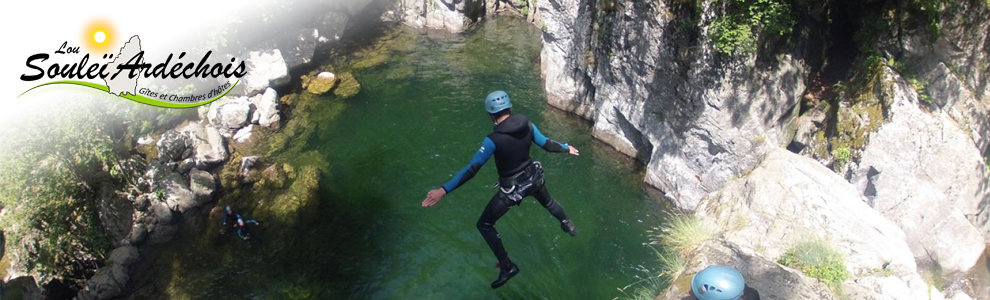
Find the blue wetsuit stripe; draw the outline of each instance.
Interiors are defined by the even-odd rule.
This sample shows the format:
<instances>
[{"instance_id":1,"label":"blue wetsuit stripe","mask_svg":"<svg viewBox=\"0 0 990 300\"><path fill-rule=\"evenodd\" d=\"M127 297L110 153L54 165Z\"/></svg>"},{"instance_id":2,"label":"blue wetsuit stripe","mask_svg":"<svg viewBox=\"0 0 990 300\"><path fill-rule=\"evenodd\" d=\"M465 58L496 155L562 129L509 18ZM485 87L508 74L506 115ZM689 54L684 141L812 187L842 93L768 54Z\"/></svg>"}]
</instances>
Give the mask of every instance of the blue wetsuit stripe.
<instances>
[{"instance_id":1,"label":"blue wetsuit stripe","mask_svg":"<svg viewBox=\"0 0 990 300\"><path fill-rule=\"evenodd\" d=\"M536 126L532 123L530 123L533 133L533 139L536 144L545 150L549 152L565 152L569 151L569 146L564 144L553 141L542 134Z\"/></svg>"},{"instance_id":2,"label":"blue wetsuit stripe","mask_svg":"<svg viewBox=\"0 0 990 300\"><path fill-rule=\"evenodd\" d=\"M465 167L447 183L442 187L448 194L472 178L480 169L492 156L495 150L495 145L493 141L487 137L483 141L481 148L475 154L467 166Z\"/></svg>"}]
</instances>

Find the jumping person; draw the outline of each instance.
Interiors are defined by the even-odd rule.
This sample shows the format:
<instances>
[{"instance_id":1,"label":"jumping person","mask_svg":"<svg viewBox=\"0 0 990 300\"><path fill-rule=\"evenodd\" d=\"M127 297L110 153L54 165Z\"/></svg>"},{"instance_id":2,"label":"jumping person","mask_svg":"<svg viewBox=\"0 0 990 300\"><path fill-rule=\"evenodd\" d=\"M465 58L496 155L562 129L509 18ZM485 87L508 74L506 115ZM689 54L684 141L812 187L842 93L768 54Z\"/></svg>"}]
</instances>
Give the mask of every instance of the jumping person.
<instances>
[{"instance_id":1,"label":"jumping person","mask_svg":"<svg viewBox=\"0 0 990 300\"><path fill-rule=\"evenodd\" d=\"M519 272L519 268L510 260L494 224L506 213L511 206L520 204L524 197L533 196L555 217L560 221L562 230L572 236L577 236L577 230L560 205L551 197L545 185L542 168L539 162L533 162L528 153L533 142L548 152L568 153L576 156L580 153L575 147L553 141L544 136L524 115L510 113L512 105L508 95L503 91L494 91L485 98L485 107L495 125L494 131L484 139L481 146L467 166L442 187L429 191L426 198L422 203L422 207L430 207L441 201L442 197L470 180L489 159L494 155L499 178L498 184L500 189L491 199L483 211L476 225L478 229L498 260L499 276L490 286L497 289Z\"/></svg>"}]
</instances>

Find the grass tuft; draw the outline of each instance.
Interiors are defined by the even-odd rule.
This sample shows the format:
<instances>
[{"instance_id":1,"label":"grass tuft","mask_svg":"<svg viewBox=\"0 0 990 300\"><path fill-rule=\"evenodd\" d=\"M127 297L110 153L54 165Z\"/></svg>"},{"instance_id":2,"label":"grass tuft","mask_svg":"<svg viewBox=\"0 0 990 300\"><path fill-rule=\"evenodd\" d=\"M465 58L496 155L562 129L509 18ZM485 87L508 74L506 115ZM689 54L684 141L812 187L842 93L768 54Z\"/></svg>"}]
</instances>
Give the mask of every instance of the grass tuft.
<instances>
[{"instance_id":1,"label":"grass tuft","mask_svg":"<svg viewBox=\"0 0 990 300\"><path fill-rule=\"evenodd\" d=\"M669 219L668 222L649 231L651 238L651 244L663 246L665 249L669 249L681 254L685 254L695 249L703 243L711 239L715 236L715 230L692 215L686 215L682 216L675 216Z\"/></svg>"},{"instance_id":2,"label":"grass tuft","mask_svg":"<svg viewBox=\"0 0 990 300\"><path fill-rule=\"evenodd\" d=\"M824 240L818 239L798 243L787 250L783 256L778 259L778 263L790 267L800 270L810 277L818 278L834 289L838 288L842 282L850 278L850 276L845 266L845 257Z\"/></svg>"}]
</instances>

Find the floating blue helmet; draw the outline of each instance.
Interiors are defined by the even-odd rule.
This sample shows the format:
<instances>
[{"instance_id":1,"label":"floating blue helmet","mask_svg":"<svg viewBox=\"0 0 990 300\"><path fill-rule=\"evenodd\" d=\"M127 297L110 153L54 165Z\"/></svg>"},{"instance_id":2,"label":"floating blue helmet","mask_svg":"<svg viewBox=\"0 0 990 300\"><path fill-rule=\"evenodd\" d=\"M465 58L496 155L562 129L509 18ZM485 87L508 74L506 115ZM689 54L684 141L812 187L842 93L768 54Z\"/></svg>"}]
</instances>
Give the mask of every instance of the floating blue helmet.
<instances>
[{"instance_id":1,"label":"floating blue helmet","mask_svg":"<svg viewBox=\"0 0 990 300\"><path fill-rule=\"evenodd\" d=\"M745 282L743 277L740 272L730 267L719 265L714 265L706 268L698 273L692 278L691 285L693 294L700 300L738 300L743 296L745 288Z\"/></svg>"},{"instance_id":2,"label":"floating blue helmet","mask_svg":"<svg viewBox=\"0 0 990 300\"><path fill-rule=\"evenodd\" d=\"M488 113L493 114L497 113L503 110L511 108L512 106L510 99L507 93L500 90L498 90L491 93L486 97L485 102L485 108Z\"/></svg>"}]
</instances>

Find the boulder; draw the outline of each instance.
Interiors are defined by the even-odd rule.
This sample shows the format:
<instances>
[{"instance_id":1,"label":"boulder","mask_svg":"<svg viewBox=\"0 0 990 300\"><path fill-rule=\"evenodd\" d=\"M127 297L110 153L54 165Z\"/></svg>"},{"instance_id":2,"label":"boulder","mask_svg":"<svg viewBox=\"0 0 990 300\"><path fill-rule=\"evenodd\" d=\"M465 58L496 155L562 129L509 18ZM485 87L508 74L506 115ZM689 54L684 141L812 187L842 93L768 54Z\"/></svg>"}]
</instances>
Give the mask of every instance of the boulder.
<instances>
[{"instance_id":1,"label":"boulder","mask_svg":"<svg viewBox=\"0 0 990 300\"><path fill-rule=\"evenodd\" d=\"M241 80L244 95L251 96L263 91L269 87L279 87L288 84L290 81L288 70L288 66L279 49L272 49L249 52L247 56L248 58L246 62L247 74Z\"/></svg>"},{"instance_id":2,"label":"boulder","mask_svg":"<svg viewBox=\"0 0 990 300\"><path fill-rule=\"evenodd\" d=\"M243 157L241 161L241 170L242 176L247 177L249 172L254 166L257 162L259 158L258 156L246 156L248 157Z\"/></svg>"},{"instance_id":3,"label":"boulder","mask_svg":"<svg viewBox=\"0 0 990 300\"><path fill-rule=\"evenodd\" d=\"M340 82L337 86L333 91L335 95L341 98L348 98L353 96L359 93L361 89L361 85L352 74L348 72L340 73L338 77Z\"/></svg>"},{"instance_id":4,"label":"boulder","mask_svg":"<svg viewBox=\"0 0 990 300\"><path fill-rule=\"evenodd\" d=\"M144 242L148 235L148 228L145 224L141 223L136 223L132 228L130 233L127 238L127 245L139 245Z\"/></svg>"},{"instance_id":5,"label":"boulder","mask_svg":"<svg viewBox=\"0 0 990 300\"><path fill-rule=\"evenodd\" d=\"M177 229L174 225L159 224L150 229L146 241L147 244L152 245L158 245L166 243L173 239Z\"/></svg>"},{"instance_id":6,"label":"boulder","mask_svg":"<svg viewBox=\"0 0 990 300\"><path fill-rule=\"evenodd\" d=\"M336 75L330 72L321 72L314 77L305 82L305 87L308 92L318 95L322 95L332 89L336 85L338 81Z\"/></svg>"},{"instance_id":7,"label":"boulder","mask_svg":"<svg viewBox=\"0 0 990 300\"><path fill-rule=\"evenodd\" d=\"M729 183L702 201L698 208L698 215L717 222L721 228L731 228L726 240L751 249L762 249L761 253L767 257L776 258L782 256L791 245L810 239L823 239L847 256L846 266L850 274L857 275L869 270L885 269L898 276L916 275L917 267L903 231L878 212L870 208L850 183L817 162L782 149L777 149L768 153L754 170L746 177Z\"/></svg>"},{"instance_id":8,"label":"boulder","mask_svg":"<svg viewBox=\"0 0 990 300\"><path fill-rule=\"evenodd\" d=\"M345 30L348 20L348 16L344 13L332 11L328 13L319 20L316 25L319 35L319 37L317 41L319 45L327 45L332 44L339 40Z\"/></svg>"},{"instance_id":9,"label":"boulder","mask_svg":"<svg viewBox=\"0 0 990 300\"><path fill-rule=\"evenodd\" d=\"M279 123L280 119L279 110L279 99L278 94L274 89L268 88L260 99L255 103L259 116L258 124L264 127L270 127Z\"/></svg>"},{"instance_id":10,"label":"boulder","mask_svg":"<svg viewBox=\"0 0 990 300\"><path fill-rule=\"evenodd\" d=\"M234 130L241 128L248 124L252 106L250 102L243 98L239 98L235 100L226 102L215 107L215 110L210 111L209 118L210 124L219 128Z\"/></svg>"},{"instance_id":11,"label":"boulder","mask_svg":"<svg viewBox=\"0 0 990 300\"><path fill-rule=\"evenodd\" d=\"M961 274L972 268L984 251L990 226L986 219L990 190L986 164L970 134L960 129L951 117L942 112L924 112L919 106L919 97L913 88L895 73L888 70L885 74L893 100L889 112L889 122L881 126L878 131L870 136L869 142L862 152L858 170L854 172L851 181L860 183L858 194L867 196L871 206L899 226L906 234L914 256L922 266L939 267L949 277Z\"/></svg>"},{"instance_id":12,"label":"boulder","mask_svg":"<svg viewBox=\"0 0 990 300\"><path fill-rule=\"evenodd\" d=\"M277 49L281 55L288 71L292 71L302 66L308 65L312 60L320 35L318 30L314 28L301 28L292 33L287 33L277 36L270 48Z\"/></svg>"},{"instance_id":13,"label":"boulder","mask_svg":"<svg viewBox=\"0 0 990 300\"><path fill-rule=\"evenodd\" d=\"M240 129L235 133L233 134L232 139L238 143L243 143L249 140L252 134L253 129L254 125L252 124Z\"/></svg>"},{"instance_id":14,"label":"boulder","mask_svg":"<svg viewBox=\"0 0 990 300\"><path fill-rule=\"evenodd\" d=\"M182 160L186 150L190 147L191 144L187 137L175 130L167 130L162 136L157 144L159 153L158 160L159 162L164 163L172 162Z\"/></svg>"},{"instance_id":15,"label":"boulder","mask_svg":"<svg viewBox=\"0 0 990 300\"><path fill-rule=\"evenodd\" d=\"M115 264L119 264L126 267L131 265L137 261L140 256L139 252L137 248L133 246L122 246L124 247L119 247L113 250L110 255L109 260L110 261Z\"/></svg>"},{"instance_id":16,"label":"boulder","mask_svg":"<svg viewBox=\"0 0 990 300\"><path fill-rule=\"evenodd\" d=\"M216 181L213 175L209 172L198 170L194 170L189 173L190 189L196 197L198 204L201 205L212 200L212 195L216 187Z\"/></svg>"},{"instance_id":17,"label":"boulder","mask_svg":"<svg viewBox=\"0 0 990 300\"><path fill-rule=\"evenodd\" d=\"M816 299L842 299L834 294L827 285L813 278L809 278L798 271L784 267L743 247L725 241L715 240L704 244L686 264L685 270L658 299L673 300L694 299L690 293L690 281L693 276L710 265L725 265L740 271L746 281L747 286L759 293L759 299L767 300Z\"/></svg>"},{"instance_id":18,"label":"boulder","mask_svg":"<svg viewBox=\"0 0 990 300\"><path fill-rule=\"evenodd\" d=\"M42 297L42 292L33 276L21 276L19 277L13 278L2 283L2 289L0 289L0 298L5 299L41 300L46 298Z\"/></svg>"},{"instance_id":19,"label":"boulder","mask_svg":"<svg viewBox=\"0 0 990 300\"><path fill-rule=\"evenodd\" d=\"M222 163L228 158L228 153L225 142L220 132L216 127L210 126L204 126L196 122L191 122L181 129L182 133L189 137L192 142L192 147L194 150L194 159L195 167L201 169L209 169Z\"/></svg>"},{"instance_id":20,"label":"boulder","mask_svg":"<svg viewBox=\"0 0 990 300\"><path fill-rule=\"evenodd\" d=\"M88 280L86 284L87 290L81 291L77 297L80 299L112 299L119 296L126 285L130 278L126 267L119 264L111 264L97 270L95 275Z\"/></svg>"}]
</instances>

